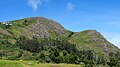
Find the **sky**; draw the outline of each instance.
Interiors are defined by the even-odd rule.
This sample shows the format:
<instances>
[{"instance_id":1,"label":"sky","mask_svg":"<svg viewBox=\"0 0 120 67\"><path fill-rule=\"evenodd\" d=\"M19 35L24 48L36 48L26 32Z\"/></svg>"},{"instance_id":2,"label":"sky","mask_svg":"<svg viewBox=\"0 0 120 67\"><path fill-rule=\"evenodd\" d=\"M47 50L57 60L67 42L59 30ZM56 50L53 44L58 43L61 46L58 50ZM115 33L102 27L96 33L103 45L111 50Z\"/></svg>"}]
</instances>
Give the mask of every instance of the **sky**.
<instances>
[{"instance_id":1,"label":"sky","mask_svg":"<svg viewBox=\"0 0 120 67\"><path fill-rule=\"evenodd\" d=\"M120 13L120 0L1 0L0 3L0 21L2 22L19 19L30 17L36 17L40 16L41 17L45 17L51 19L52 19L58 22L67 29L76 32L78 32L89 29L96 30L99 32L109 41L120 48Z\"/></svg>"}]
</instances>

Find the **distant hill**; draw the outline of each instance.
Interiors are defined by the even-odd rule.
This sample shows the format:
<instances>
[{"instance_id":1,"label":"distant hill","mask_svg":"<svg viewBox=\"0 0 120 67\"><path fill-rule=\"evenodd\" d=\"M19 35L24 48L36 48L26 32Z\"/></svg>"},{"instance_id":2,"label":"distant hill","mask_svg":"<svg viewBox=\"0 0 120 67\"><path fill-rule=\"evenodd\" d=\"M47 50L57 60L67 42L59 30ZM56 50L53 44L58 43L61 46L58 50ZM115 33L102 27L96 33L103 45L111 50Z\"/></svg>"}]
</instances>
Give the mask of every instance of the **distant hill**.
<instances>
[{"instance_id":1,"label":"distant hill","mask_svg":"<svg viewBox=\"0 0 120 67\"><path fill-rule=\"evenodd\" d=\"M103 37L100 33L95 30L87 30L80 32L76 32L76 33L72 35L69 41L69 42L77 45L77 49L79 50L83 49L87 50L86 49L94 50L96 54L97 53L102 53L106 55L107 57L108 55L108 53L111 52L117 52L115 51L119 50L117 46L116 48L116 46L112 44Z\"/></svg>"},{"instance_id":2,"label":"distant hill","mask_svg":"<svg viewBox=\"0 0 120 67\"><path fill-rule=\"evenodd\" d=\"M61 39L66 40L71 44L75 44L78 51L83 50L93 50L95 54L102 54L106 57L110 57L107 55L111 52L116 52L120 49L119 48L107 41L100 33L95 30L87 30L79 32L73 32L66 29L58 23L56 21L49 19L41 17L33 17L29 18L26 18L18 20L15 20L7 22L1 22L0 25L0 45L4 45L3 41L7 41L6 40L12 44L15 44L17 42L17 38L21 37L19 36L24 36L30 39L37 38L48 38L55 39L57 38L63 40ZM2 48L1 50L3 50Z\"/></svg>"}]
</instances>

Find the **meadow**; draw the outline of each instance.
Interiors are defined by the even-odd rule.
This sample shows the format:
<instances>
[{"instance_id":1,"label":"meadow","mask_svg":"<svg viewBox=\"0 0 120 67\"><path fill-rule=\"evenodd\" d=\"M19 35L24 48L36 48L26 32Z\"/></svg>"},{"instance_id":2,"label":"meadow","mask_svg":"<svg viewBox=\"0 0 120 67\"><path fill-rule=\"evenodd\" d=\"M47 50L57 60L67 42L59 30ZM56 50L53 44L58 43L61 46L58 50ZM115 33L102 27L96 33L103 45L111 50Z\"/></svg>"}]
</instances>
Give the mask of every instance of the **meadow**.
<instances>
[{"instance_id":1,"label":"meadow","mask_svg":"<svg viewBox=\"0 0 120 67\"><path fill-rule=\"evenodd\" d=\"M69 64L59 64L45 63L39 63L36 61L26 61L20 60L16 61L6 60L0 60L0 67L83 67L81 65Z\"/></svg>"}]
</instances>

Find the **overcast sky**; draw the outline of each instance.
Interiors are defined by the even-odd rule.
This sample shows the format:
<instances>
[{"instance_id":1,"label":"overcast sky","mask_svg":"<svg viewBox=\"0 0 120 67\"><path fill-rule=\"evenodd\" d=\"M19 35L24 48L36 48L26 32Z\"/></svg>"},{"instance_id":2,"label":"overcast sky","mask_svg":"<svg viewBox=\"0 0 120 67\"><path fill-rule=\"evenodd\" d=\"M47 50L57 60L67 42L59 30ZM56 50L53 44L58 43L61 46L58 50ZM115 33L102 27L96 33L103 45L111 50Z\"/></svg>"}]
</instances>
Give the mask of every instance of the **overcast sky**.
<instances>
[{"instance_id":1,"label":"overcast sky","mask_svg":"<svg viewBox=\"0 0 120 67\"><path fill-rule=\"evenodd\" d=\"M97 31L104 35L104 37L112 43L119 47L120 49L120 0L1 0L0 3L0 21L6 21L18 19L29 17L41 16L44 17L52 19L58 22L63 25L66 29L77 32L88 29L98 30Z\"/></svg>"}]
</instances>

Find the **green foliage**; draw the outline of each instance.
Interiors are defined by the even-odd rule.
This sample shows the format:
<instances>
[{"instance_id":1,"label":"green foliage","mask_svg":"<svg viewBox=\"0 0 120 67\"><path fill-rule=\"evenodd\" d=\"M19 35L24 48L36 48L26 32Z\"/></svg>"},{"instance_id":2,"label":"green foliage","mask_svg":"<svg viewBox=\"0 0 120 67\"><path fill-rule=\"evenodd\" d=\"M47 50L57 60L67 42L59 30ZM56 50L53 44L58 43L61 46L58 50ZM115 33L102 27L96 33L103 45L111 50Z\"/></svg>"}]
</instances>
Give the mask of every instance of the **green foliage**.
<instances>
[{"instance_id":1,"label":"green foliage","mask_svg":"<svg viewBox=\"0 0 120 67\"><path fill-rule=\"evenodd\" d=\"M109 54L110 58L110 62L108 62L108 65L111 67L115 67L113 66L118 67L120 67L120 51L115 52L117 53L111 52Z\"/></svg>"},{"instance_id":2,"label":"green foliage","mask_svg":"<svg viewBox=\"0 0 120 67\"><path fill-rule=\"evenodd\" d=\"M19 47L16 46L18 45L12 44L9 42L8 41L8 40L3 40L5 41L2 41L0 46L0 50L15 50Z\"/></svg>"},{"instance_id":3,"label":"green foliage","mask_svg":"<svg viewBox=\"0 0 120 67\"><path fill-rule=\"evenodd\" d=\"M70 31L70 35L69 33L68 38L69 38L75 33Z\"/></svg>"},{"instance_id":4,"label":"green foliage","mask_svg":"<svg viewBox=\"0 0 120 67\"><path fill-rule=\"evenodd\" d=\"M37 38L29 39L23 36L20 36L20 38L18 38L18 41L16 43L20 48L21 49L32 52L33 53L37 53L36 58L38 60L40 61L38 62L46 63L44 62L51 63L49 62L56 63L65 63L76 64L80 64L82 62L86 64L87 65L93 66L95 63L96 62L97 62L96 64L105 64L106 60L104 60L104 57L102 55L97 57L96 58L93 52L93 50L84 50L78 51L76 48L75 44L71 44L66 40L61 40L57 38L55 39L48 38L38 39ZM26 57L29 59L30 59L35 56L30 55L32 54L30 53L25 53L25 55L23 55L23 58ZM26 56L29 55L29 57Z\"/></svg>"},{"instance_id":5,"label":"green foliage","mask_svg":"<svg viewBox=\"0 0 120 67\"><path fill-rule=\"evenodd\" d=\"M61 63L78 64L83 63L87 66L85 67L91 67L95 65L104 65L102 66L106 65L107 60L106 62L104 55L101 54L99 55L94 54L94 51L92 50L83 50L79 51L76 49L76 45L75 44L71 44L66 40L62 39L61 41L59 38L54 39L50 38L44 38L40 39L36 38L30 39L24 36L20 36L20 37L16 39L18 41L14 44L12 44L7 41L8 40L4 41L3 40L3 44L7 44L2 46L10 48L8 49L10 50L13 46L15 51L11 50L11 51L5 51L5 49L1 49L4 51L0 51L0 55L1 59L5 59L14 60L20 59L27 60L39 60L39 62L44 63ZM111 58L110 61L109 63L108 61L108 65L113 66L119 66L119 62L117 58L119 58L119 55L120 53L118 52L115 54L111 52L110 54L109 54Z\"/></svg>"},{"instance_id":6,"label":"green foliage","mask_svg":"<svg viewBox=\"0 0 120 67\"><path fill-rule=\"evenodd\" d=\"M32 24L36 22L36 20L34 19L23 19L19 20L12 21L10 22L14 25L12 26L24 27L25 27Z\"/></svg>"},{"instance_id":7,"label":"green foliage","mask_svg":"<svg viewBox=\"0 0 120 67\"><path fill-rule=\"evenodd\" d=\"M39 60L39 62L46 63L61 63L80 64L82 63L86 65L86 67L94 67L94 65L101 65L101 67L105 66L107 61L107 63L109 66L113 66L120 67L120 52L116 52L118 49L111 44L98 32L94 30L88 30L80 32L72 32L65 29L59 24L54 21L45 18L41 18L37 17L35 18L29 18L18 20L12 21L7 25L1 23L0 26L0 59L17 60L21 59L28 60ZM108 57L108 54L111 50L112 51L109 55Z\"/></svg>"},{"instance_id":8,"label":"green foliage","mask_svg":"<svg viewBox=\"0 0 120 67\"><path fill-rule=\"evenodd\" d=\"M33 58L32 53L31 53L28 51L23 51L23 53L21 57L20 58L20 59L27 60L33 60Z\"/></svg>"},{"instance_id":9,"label":"green foliage","mask_svg":"<svg viewBox=\"0 0 120 67\"><path fill-rule=\"evenodd\" d=\"M10 29L11 28L11 24L6 22L6 24L0 24L0 27L4 29Z\"/></svg>"}]
</instances>

